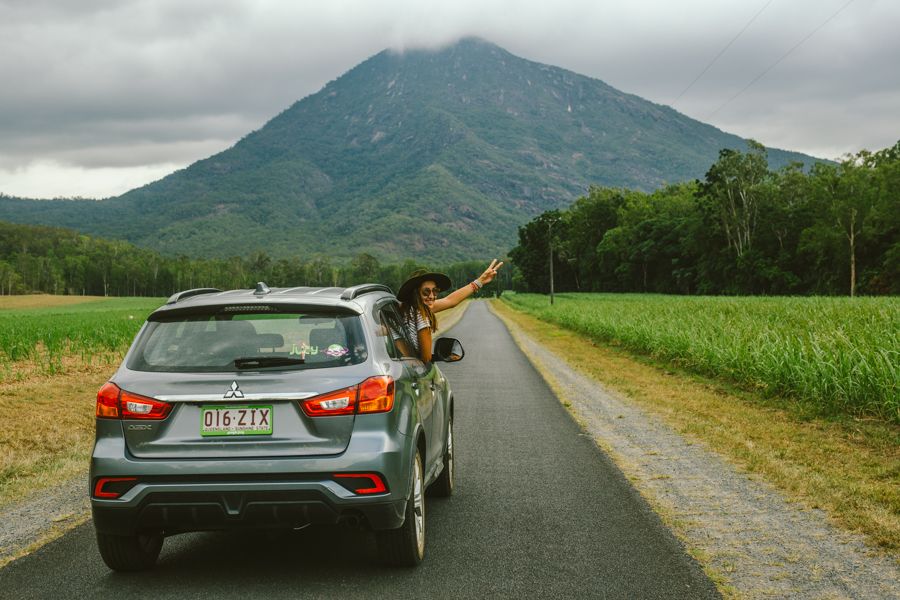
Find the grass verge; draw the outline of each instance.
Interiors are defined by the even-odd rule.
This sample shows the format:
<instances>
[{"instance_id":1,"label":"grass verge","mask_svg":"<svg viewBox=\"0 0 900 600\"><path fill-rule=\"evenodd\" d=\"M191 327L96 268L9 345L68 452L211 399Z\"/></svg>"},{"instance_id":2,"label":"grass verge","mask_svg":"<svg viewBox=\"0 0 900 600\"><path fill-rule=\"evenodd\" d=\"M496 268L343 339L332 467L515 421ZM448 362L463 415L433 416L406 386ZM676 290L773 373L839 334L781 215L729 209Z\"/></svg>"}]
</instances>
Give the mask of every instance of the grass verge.
<instances>
[{"instance_id":1,"label":"grass verge","mask_svg":"<svg viewBox=\"0 0 900 600\"><path fill-rule=\"evenodd\" d=\"M811 419L782 405L774 406L779 401L735 389L722 382L680 371L671 365L630 354L620 349L596 344L586 337L547 323L515 310L506 303L495 301L491 304L498 313L511 320L551 351L563 357L577 370L632 399L646 410L657 415L679 433L704 443L746 471L757 473L782 490L789 499L826 511L839 526L864 534L872 545L896 557L900 554L900 426L872 419Z\"/></svg>"},{"instance_id":2,"label":"grass verge","mask_svg":"<svg viewBox=\"0 0 900 600\"><path fill-rule=\"evenodd\" d=\"M86 363L77 355L63 359L68 364L64 373L48 377L32 364L17 365L19 371L26 374L19 380L0 383L0 422L8 424L0 438L0 507L16 501L87 471L90 451L94 437L94 414L97 389L105 382L115 369L115 357Z\"/></svg>"}]
</instances>

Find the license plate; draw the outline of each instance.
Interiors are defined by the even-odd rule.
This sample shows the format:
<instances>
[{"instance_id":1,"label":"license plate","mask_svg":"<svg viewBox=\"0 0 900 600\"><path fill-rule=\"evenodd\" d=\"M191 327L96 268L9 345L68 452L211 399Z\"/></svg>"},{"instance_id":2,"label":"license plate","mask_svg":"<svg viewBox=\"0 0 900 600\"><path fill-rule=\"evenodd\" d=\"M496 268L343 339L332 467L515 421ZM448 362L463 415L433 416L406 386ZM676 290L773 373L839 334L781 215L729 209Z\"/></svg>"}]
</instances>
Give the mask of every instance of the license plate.
<instances>
[{"instance_id":1,"label":"license plate","mask_svg":"<svg viewBox=\"0 0 900 600\"><path fill-rule=\"evenodd\" d=\"M272 406L215 406L202 408L200 430L201 436L231 436L254 435L270 435L273 431L273 415Z\"/></svg>"}]
</instances>

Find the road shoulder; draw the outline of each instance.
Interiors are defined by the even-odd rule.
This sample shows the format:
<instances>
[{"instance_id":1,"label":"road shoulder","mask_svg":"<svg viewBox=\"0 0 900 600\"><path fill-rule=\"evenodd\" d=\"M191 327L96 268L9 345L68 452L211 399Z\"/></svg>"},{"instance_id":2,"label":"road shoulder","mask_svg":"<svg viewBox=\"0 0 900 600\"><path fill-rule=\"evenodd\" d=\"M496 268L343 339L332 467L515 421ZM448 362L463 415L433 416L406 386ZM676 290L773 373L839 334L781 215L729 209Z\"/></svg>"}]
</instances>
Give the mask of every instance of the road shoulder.
<instances>
[{"instance_id":1,"label":"road shoulder","mask_svg":"<svg viewBox=\"0 0 900 600\"><path fill-rule=\"evenodd\" d=\"M54 487L39 491L23 499L0 508L0 520L3 524L0 534L0 568L12 561L23 556L60 537L70 530L87 521L90 517L90 507L88 494L87 471Z\"/></svg>"},{"instance_id":2,"label":"road shoulder","mask_svg":"<svg viewBox=\"0 0 900 600\"><path fill-rule=\"evenodd\" d=\"M900 598L900 570L891 558L871 552L861 537L832 527L822 511L790 503L768 483L743 473L702 444L678 434L656 416L644 410L622 392L611 390L595 379L575 370L563 357L548 350L548 345L529 336L510 317L490 306L504 322L519 346L578 422L619 467L694 555L726 596L814 598L831 597Z\"/></svg>"}]
</instances>

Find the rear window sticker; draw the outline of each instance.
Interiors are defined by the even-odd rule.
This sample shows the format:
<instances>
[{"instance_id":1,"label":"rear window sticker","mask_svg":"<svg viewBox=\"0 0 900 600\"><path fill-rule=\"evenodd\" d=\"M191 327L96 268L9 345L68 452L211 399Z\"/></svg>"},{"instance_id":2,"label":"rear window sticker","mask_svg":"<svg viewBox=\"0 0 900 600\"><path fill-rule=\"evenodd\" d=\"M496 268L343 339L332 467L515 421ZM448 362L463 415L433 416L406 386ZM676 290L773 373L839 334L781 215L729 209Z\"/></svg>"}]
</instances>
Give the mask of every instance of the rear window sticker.
<instances>
[{"instance_id":1,"label":"rear window sticker","mask_svg":"<svg viewBox=\"0 0 900 600\"><path fill-rule=\"evenodd\" d=\"M325 354L332 357L340 357L346 355L349 351L349 349L338 344L332 344L325 350Z\"/></svg>"},{"instance_id":2,"label":"rear window sticker","mask_svg":"<svg viewBox=\"0 0 900 600\"><path fill-rule=\"evenodd\" d=\"M314 356L318 354L318 346L308 346L304 341L299 344L293 343L288 356L300 356L300 358L305 360L306 356L309 355Z\"/></svg>"}]
</instances>

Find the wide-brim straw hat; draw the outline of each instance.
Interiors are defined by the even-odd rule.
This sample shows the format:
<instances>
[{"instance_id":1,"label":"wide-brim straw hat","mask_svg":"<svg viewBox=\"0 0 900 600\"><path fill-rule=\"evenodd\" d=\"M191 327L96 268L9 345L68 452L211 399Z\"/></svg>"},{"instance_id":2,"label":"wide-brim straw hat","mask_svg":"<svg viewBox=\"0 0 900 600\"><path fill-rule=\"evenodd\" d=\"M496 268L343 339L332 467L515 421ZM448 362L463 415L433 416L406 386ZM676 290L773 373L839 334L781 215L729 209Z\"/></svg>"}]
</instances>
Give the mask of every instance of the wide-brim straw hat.
<instances>
[{"instance_id":1,"label":"wide-brim straw hat","mask_svg":"<svg viewBox=\"0 0 900 600\"><path fill-rule=\"evenodd\" d=\"M452 283L450 279L446 274L434 272L429 272L424 269L420 269L412 273L400 287L396 297L404 302L409 303L412 297L411 295L418 289L422 282L430 280L434 281L440 290L443 291L450 289Z\"/></svg>"}]
</instances>

